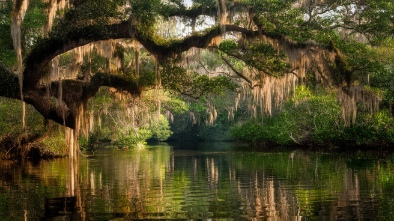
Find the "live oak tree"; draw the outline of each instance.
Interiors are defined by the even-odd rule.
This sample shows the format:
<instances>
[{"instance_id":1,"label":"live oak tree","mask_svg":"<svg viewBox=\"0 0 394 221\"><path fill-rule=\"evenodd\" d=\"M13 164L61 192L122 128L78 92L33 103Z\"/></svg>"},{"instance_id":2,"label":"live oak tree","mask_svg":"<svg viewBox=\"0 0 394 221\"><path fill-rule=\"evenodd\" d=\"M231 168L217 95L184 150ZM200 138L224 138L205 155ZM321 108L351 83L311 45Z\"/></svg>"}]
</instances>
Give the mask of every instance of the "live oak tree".
<instances>
[{"instance_id":1,"label":"live oak tree","mask_svg":"<svg viewBox=\"0 0 394 221\"><path fill-rule=\"evenodd\" d=\"M394 3L390 0L361 1L351 0L336 1L328 0L197 0L190 1L172 0L114 0L110 1L90 0L17 0L1 2L1 35L0 96L18 99L32 105L46 118L75 130L74 135L78 133L87 101L94 96L100 87L107 86L137 96L149 88L164 88L195 98L211 93L219 93L225 88L234 89L234 81L253 94L255 113L272 113L274 107L291 94L296 84L307 84L319 87L337 88L345 122L350 123L354 120L358 102L366 103L365 107L373 111L378 108L379 98L370 89L363 86L369 84L369 74L389 73L389 59L381 59L392 56L392 50L387 50L386 42L392 40L394 32ZM199 62L199 49L207 49L219 57L224 67L212 78L196 75L190 64ZM140 58L142 52L151 54L151 67ZM380 49L388 54L377 53Z\"/></svg>"}]
</instances>

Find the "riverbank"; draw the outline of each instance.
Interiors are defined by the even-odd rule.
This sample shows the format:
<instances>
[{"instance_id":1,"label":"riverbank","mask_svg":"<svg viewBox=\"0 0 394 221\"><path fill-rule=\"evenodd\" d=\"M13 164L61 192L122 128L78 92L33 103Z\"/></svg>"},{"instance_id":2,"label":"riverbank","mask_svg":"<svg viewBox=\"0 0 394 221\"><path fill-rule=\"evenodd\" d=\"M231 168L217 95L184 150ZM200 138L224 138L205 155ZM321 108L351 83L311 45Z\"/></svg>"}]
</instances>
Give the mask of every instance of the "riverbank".
<instances>
[{"instance_id":1,"label":"riverbank","mask_svg":"<svg viewBox=\"0 0 394 221\"><path fill-rule=\"evenodd\" d=\"M68 152L68 148L66 143L64 139L64 135L60 133L45 134L41 134L26 132L18 134L9 134L1 137L0 142L0 159L11 160L20 160L29 159L34 160L54 158L63 157L67 156Z\"/></svg>"}]
</instances>

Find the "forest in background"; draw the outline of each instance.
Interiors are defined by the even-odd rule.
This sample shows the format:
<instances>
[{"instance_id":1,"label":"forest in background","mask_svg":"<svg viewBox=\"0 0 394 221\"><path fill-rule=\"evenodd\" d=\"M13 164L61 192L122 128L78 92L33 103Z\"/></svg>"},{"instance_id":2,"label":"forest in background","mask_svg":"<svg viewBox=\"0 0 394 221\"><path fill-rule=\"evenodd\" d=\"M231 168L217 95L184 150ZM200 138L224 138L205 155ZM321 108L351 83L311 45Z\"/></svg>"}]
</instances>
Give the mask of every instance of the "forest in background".
<instances>
[{"instance_id":1,"label":"forest in background","mask_svg":"<svg viewBox=\"0 0 394 221\"><path fill-rule=\"evenodd\" d=\"M322 147L390 147L394 142L393 93L394 81L394 3L389 0L361 1L295 0L195 0L191 1L171 0L115 0L102 2L98 0L19 0L15 1L0 1L1 18L0 27L0 154L2 158L36 156L79 155L79 149L94 150L101 141L110 141L120 149L141 147L146 140L165 141L239 141L258 146L274 145Z\"/></svg>"}]
</instances>

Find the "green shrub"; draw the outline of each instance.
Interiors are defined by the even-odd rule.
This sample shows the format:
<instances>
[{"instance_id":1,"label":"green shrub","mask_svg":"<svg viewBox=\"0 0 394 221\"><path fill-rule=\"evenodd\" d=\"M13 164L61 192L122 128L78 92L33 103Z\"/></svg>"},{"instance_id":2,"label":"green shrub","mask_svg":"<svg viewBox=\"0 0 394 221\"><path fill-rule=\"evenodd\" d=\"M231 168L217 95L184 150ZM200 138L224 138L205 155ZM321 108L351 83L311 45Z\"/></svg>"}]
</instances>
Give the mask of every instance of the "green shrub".
<instances>
[{"instance_id":1,"label":"green shrub","mask_svg":"<svg viewBox=\"0 0 394 221\"><path fill-rule=\"evenodd\" d=\"M69 147L66 142L64 133L62 132L54 132L47 136L44 136L42 140L39 145L40 151L42 156L67 156L69 152Z\"/></svg>"},{"instance_id":2,"label":"green shrub","mask_svg":"<svg viewBox=\"0 0 394 221\"><path fill-rule=\"evenodd\" d=\"M276 115L260 120L251 120L239 126L233 128L232 133L235 138L241 141L253 144L266 142L284 145L299 144L309 144L331 146L331 145L342 146L387 146L394 143L394 120L389 111L383 110L373 115L359 112L356 122L350 126L345 127L341 116L341 108L333 94L327 94L317 95L313 93L307 88L303 86L297 88L293 99L285 104L283 110Z\"/></svg>"},{"instance_id":3,"label":"green shrub","mask_svg":"<svg viewBox=\"0 0 394 221\"><path fill-rule=\"evenodd\" d=\"M382 110L372 116L370 114L358 117L356 123L344 129L343 134L343 140L350 144L361 145L378 146L389 145L394 143L394 119L388 110Z\"/></svg>"},{"instance_id":4,"label":"green shrub","mask_svg":"<svg viewBox=\"0 0 394 221\"><path fill-rule=\"evenodd\" d=\"M379 140L389 143L393 144L394 142L394 119L391 115L391 113L387 110L383 110L378 113L379 114L374 115L374 126L376 129Z\"/></svg>"},{"instance_id":5,"label":"green shrub","mask_svg":"<svg viewBox=\"0 0 394 221\"><path fill-rule=\"evenodd\" d=\"M330 94L318 95L313 94L307 87L301 86L296 89L293 99L285 104L281 112L271 117L267 117L263 120L252 120L240 126L233 129L233 135L238 139L244 142L253 143L266 142L284 145L312 143L317 144L329 144L338 137L342 128L340 115L341 109L334 95Z\"/></svg>"},{"instance_id":6,"label":"green shrub","mask_svg":"<svg viewBox=\"0 0 394 221\"><path fill-rule=\"evenodd\" d=\"M17 100L0 97L0 140L3 135L15 134L13 135L24 133L22 122L22 102ZM43 118L31 105L26 105L26 128L29 133L36 134L40 134L44 133L44 129Z\"/></svg>"},{"instance_id":7,"label":"green shrub","mask_svg":"<svg viewBox=\"0 0 394 221\"><path fill-rule=\"evenodd\" d=\"M80 149L88 151L95 151L98 147L99 141L100 143L100 137L101 139L100 133L92 132L94 133L89 134L88 138L81 136L79 139L79 143Z\"/></svg>"},{"instance_id":8,"label":"green shrub","mask_svg":"<svg viewBox=\"0 0 394 221\"><path fill-rule=\"evenodd\" d=\"M218 122L214 122L214 124L212 125L208 125L200 126L197 135L201 140L208 141L232 141L233 139L231 135L231 133L229 129L229 123Z\"/></svg>"},{"instance_id":9,"label":"green shrub","mask_svg":"<svg viewBox=\"0 0 394 221\"><path fill-rule=\"evenodd\" d=\"M261 142L264 140L264 134L263 136L264 131L263 127L261 124L254 120L250 120L250 121L232 128L231 132L234 137L240 141L243 142L254 144Z\"/></svg>"},{"instance_id":10,"label":"green shrub","mask_svg":"<svg viewBox=\"0 0 394 221\"><path fill-rule=\"evenodd\" d=\"M131 129L123 133L120 132L116 137L115 142L114 140L114 145L120 149L139 148L143 148L146 144L146 140L150 138L152 135L151 131L146 129Z\"/></svg>"},{"instance_id":11,"label":"green shrub","mask_svg":"<svg viewBox=\"0 0 394 221\"><path fill-rule=\"evenodd\" d=\"M170 125L168 120L164 115L160 115L160 118L157 120L151 123L151 124L149 128L152 134L152 138L160 141L164 141L168 139L171 136L172 132L170 129Z\"/></svg>"}]
</instances>

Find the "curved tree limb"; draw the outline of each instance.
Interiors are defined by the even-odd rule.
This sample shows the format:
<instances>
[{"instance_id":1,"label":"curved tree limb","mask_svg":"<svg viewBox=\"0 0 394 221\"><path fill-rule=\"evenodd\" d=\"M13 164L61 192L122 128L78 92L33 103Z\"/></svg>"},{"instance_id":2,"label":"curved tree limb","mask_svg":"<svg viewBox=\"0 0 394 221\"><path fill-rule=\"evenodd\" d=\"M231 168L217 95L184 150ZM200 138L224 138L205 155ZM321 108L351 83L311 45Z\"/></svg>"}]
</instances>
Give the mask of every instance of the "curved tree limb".
<instances>
[{"instance_id":1,"label":"curved tree limb","mask_svg":"<svg viewBox=\"0 0 394 221\"><path fill-rule=\"evenodd\" d=\"M55 57L75 48L86 45L90 43L103 40L127 38L134 38L134 27L127 21L118 24L114 24L106 26L98 25L87 26L77 30L73 30L67 33L66 36L56 36L50 37L39 42L25 59L24 84L27 88L35 87L41 78L45 70L46 65Z\"/></svg>"},{"instance_id":2,"label":"curved tree limb","mask_svg":"<svg viewBox=\"0 0 394 221\"><path fill-rule=\"evenodd\" d=\"M154 37L144 35L135 28L129 21L125 21L118 24L113 24L105 26L101 25L97 25L87 26L77 30L73 30L69 32L64 36L55 36L45 39L38 43L25 60L24 83L25 87L24 90L35 87L41 78L48 63L56 56L78 47L94 42L104 40L125 38L138 40L147 50L159 59L159 61L163 61L170 57L173 57L193 47L201 48L205 48L209 47L213 39L222 35L221 29L219 26L212 28L207 32L203 34L195 34L180 40L173 40L164 44L159 44L154 41ZM225 32L238 32L247 37L253 38L263 35L268 38L284 40L287 44L291 44L295 47L305 47L307 44L299 43L294 43L279 35L274 35L261 31L251 30L234 25L224 25Z\"/></svg>"},{"instance_id":3,"label":"curved tree limb","mask_svg":"<svg viewBox=\"0 0 394 221\"><path fill-rule=\"evenodd\" d=\"M117 24L101 25L94 25L86 26L76 30L72 30L62 35L54 33L50 34L49 37L39 42L25 59L24 84L23 92L26 102L33 105L44 117L73 128L75 127L75 119L79 105L84 104L88 99L94 95L101 86L108 86L127 91L133 94L139 94L140 90L135 83L127 79L113 75L101 73L97 73L91 78L90 82L84 82L76 80L72 80L62 81L63 101L56 101L58 94L57 90L59 82L53 82L50 89L51 93L49 97L46 94L47 89L44 85L39 85L40 80L47 71L47 66L52 59L57 56L75 48L97 41L113 39L135 39L141 43L146 49L160 61L164 61L168 58L176 56L193 47L202 48L207 48L211 46L211 42L217 37L223 34L222 27L217 26L202 34L193 34L182 39L172 40L162 44L154 42L155 36L145 36L133 26L131 21L125 21ZM237 32L248 38L263 37L279 40L285 44L290 44L294 47L304 48L308 45L305 43L295 43L280 35L267 33L263 30L251 30L234 25L226 24L223 29L227 32ZM18 81L16 76L2 68L2 75L9 77L8 82L13 86L7 87L0 88L0 95L14 98L18 98ZM250 79L244 79L252 86Z\"/></svg>"}]
</instances>

